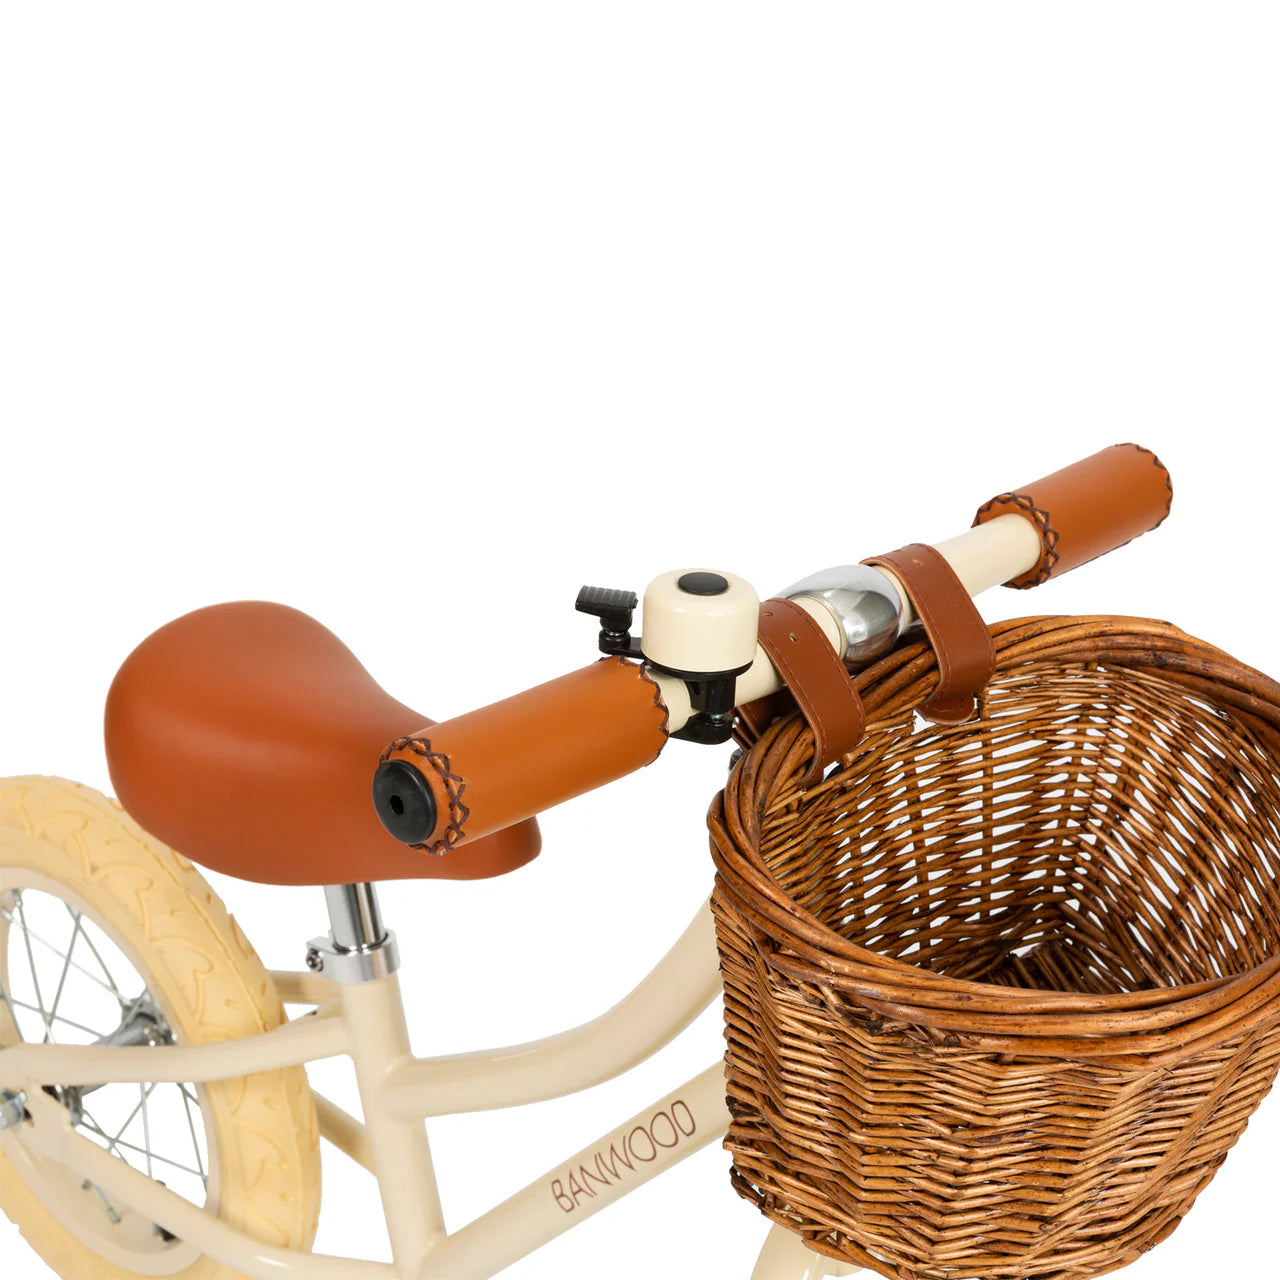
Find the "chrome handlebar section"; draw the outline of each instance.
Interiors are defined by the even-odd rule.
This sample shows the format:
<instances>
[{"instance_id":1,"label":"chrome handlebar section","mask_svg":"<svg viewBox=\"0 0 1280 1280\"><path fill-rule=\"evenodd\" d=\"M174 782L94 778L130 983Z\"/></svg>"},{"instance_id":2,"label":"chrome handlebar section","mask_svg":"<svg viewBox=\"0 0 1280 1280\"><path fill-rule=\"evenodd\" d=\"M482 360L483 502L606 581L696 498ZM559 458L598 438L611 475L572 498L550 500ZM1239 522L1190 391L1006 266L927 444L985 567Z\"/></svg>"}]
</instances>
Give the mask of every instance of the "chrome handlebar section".
<instances>
[{"instance_id":1,"label":"chrome handlebar section","mask_svg":"<svg viewBox=\"0 0 1280 1280\"><path fill-rule=\"evenodd\" d=\"M844 639L843 661L850 670L861 669L890 651L905 630L909 620L895 583L884 573L865 564L832 567L807 576L778 593L784 599L817 601L833 616Z\"/></svg>"}]
</instances>

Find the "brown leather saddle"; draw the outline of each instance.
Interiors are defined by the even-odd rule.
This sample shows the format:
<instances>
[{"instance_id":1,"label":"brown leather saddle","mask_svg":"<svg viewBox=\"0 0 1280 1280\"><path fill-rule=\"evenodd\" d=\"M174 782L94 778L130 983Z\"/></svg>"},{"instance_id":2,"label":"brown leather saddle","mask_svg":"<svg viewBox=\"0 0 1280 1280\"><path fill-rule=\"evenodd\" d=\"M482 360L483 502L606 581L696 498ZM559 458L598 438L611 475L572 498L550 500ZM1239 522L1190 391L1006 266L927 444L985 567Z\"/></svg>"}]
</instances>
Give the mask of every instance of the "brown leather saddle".
<instances>
[{"instance_id":1,"label":"brown leather saddle","mask_svg":"<svg viewBox=\"0 0 1280 1280\"><path fill-rule=\"evenodd\" d=\"M262 883L314 885L413 878L476 879L507 873L531 860L540 849L540 834L534 818L441 855L420 852L390 836L377 819L370 792L374 773L386 744L435 723L384 692L341 640L310 616L280 604L240 601L198 610L161 627L127 658L110 688L105 715L106 754L112 782L121 804L143 828L187 857L211 869Z\"/></svg>"}]
</instances>

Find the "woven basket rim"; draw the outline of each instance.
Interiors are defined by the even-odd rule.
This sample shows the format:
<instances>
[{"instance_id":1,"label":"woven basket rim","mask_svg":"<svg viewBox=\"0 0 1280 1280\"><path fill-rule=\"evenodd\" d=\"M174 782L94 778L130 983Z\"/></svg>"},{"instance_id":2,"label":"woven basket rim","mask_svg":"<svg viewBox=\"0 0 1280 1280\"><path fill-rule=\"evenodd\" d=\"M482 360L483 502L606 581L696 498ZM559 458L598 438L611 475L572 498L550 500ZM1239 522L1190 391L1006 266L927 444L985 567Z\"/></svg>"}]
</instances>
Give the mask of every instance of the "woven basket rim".
<instances>
[{"instance_id":1,"label":"woven basket rim","mask_svg":"<svg viewBox=\"0 0 1280 1280\"><path fill-rule=\"evenodd\" d=\"M1125 1055L1156 1055L1202 1049L1240 1031L1242 1018L1272 1016L1280 993L1280 952L1249 970L1195 983L1100 995L1014 987L976 980L951 978L906 960L886 956L849 941L784 892L759 851L760 819L767 808L755 798L776 794L783 781L805 772L813 750L813 734L798 711L773 723L735 765L723 790L714 797L708 817L718 890L728 895L745 920L774 943L767 961L794 979L829 986L888 1019L964 1033L965 1044L978 1035L985 1047L1025 1052L1028 1037L1036 1042L1035 1052L1071 1056L1115 1056L1107 1038L1120 1035ZM1178 687L1180 695L1214 707L1269 754L1280 760L1280 684L1222 651L1163 621L1134 617L1050 615L1015 619L990 626L999 675L1038 665L1124 668ZM937 680L937 660L926 642L901 647L855 677L872 729L888 727L913 714ZM831 782L821 782L800 797L816 795Z\"/></svg>"}]
</instances>

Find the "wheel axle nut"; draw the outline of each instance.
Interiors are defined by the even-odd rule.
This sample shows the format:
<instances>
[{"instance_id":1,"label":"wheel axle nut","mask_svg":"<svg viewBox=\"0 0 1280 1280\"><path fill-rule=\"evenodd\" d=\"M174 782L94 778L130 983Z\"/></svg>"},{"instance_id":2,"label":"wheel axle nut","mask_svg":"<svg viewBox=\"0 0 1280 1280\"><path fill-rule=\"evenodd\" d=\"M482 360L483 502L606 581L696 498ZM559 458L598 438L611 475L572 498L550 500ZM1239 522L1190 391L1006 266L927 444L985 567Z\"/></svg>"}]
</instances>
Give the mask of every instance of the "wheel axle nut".
<instances>
[{"instance_id":1,"label":"wheel axle nut","mask_svg":"<svg viewBox=\"0 0 1280 1280\"><path fill-rule=\"evenodd\" d=\"M21 1092L16 1093L6 1090L0 1090L0 1131L10 1128L22 1123L26 1117L26 1094Z\"/></svg>"}]
</instances>

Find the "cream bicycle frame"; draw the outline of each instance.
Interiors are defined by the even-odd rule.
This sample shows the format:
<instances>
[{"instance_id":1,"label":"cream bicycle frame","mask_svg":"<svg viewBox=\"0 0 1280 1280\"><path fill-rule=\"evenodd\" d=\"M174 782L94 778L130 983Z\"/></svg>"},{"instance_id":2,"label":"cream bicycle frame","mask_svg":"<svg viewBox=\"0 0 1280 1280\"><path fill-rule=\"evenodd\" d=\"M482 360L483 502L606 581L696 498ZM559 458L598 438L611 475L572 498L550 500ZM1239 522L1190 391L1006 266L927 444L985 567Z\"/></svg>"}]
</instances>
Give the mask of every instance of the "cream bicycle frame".
<instances>
[{"instance_id":1,"label":"cream bicycle frame","mask_svg":"<svg viewBox=\"0 0 1280 1280\"><path fill-rule=\"evenodd\" d=\"M0 1053L0 1088L24 1095L33 1122L0 1132L0 1143L21 1143L33 1153L63 1164L195 1248L253 1280L481 1280L499 1272L723 1136L729 1124L720 1059L455 1233L446 1230L424 1121L430 1118L524 1105L580 1092L624 1073L671 1042L718 996L721 986L711 911L706 903L669 952L630 994L600 1017L555 1036L501 1049L434 1058L412 1056L397 974L341 984L313 973L276 972L273 976L285 1003L312 1006L312 1012L260 1036L205 1046L122 1047L19 1044ZM88 1086L115 1083L207 1083L344 1055L352 1060L365 1119L360 1122L320 1095L316 1100L322 1135L375 1176L379 1185L393 1256L391 1264L270 1247L233 1228L75 1132L67 1109L42 1091L42 1081ZM1040 556L1040 536L1027 520L1008 514L937 546L974 595L1028 570ZM754 1272L754 1280L810 1280L857 1270L809 1251L796 1236L774 1227ZM778 675L761 649L737 683L737 701L746 702L780 687ZM657 674L673 729L689 717L689 697L682 682ZM812 608L834 645L839 645L835 620Z\"/></svg>"},{"instance_id":2,"label":"cream bicycle frame","mask_svg":"<svg viewBox=\"0 0 1280 1280\"><path fill-rule=\"evenodd\" d=\"M721 986L710 907L705 904L669 952L631 993L602 1016L556 1036L501 1049L435 1058L412 1057L398 975L343 985L311 973L276 972L272 975L286 1003L312 1005L312 1011L260 1036L212 1045L127 1048L19 1044L0 1054L0 1087L26 1092L34 1123L6 1131L0 1141L22 1143L33 1153L59 1162L152 1219L193 1247L253 1280L295 1276L309 1280L479 1280L502 1270L723 1136L729 1122L720 1060L625 1121L459 1231L446 1232L424 1121L428 1118L522 1105L577 1093L622 1074L671 1042L717 997ZM319 1094L316 1098L322 1136L374 1175L379 1184L394 1260L391 1264L268 1247L165 1188L74 1131L67 1110L40 1090L41 1080L86 1085L117 1083L204 1083L346 1055L352 1060L365 1117L363 1124ZM834 1260L820 1259L789 1237L771 1242L755 1273L759 1280L803 1280L807 1276L852 1273Z\"/></svg>"}]
</instances>

